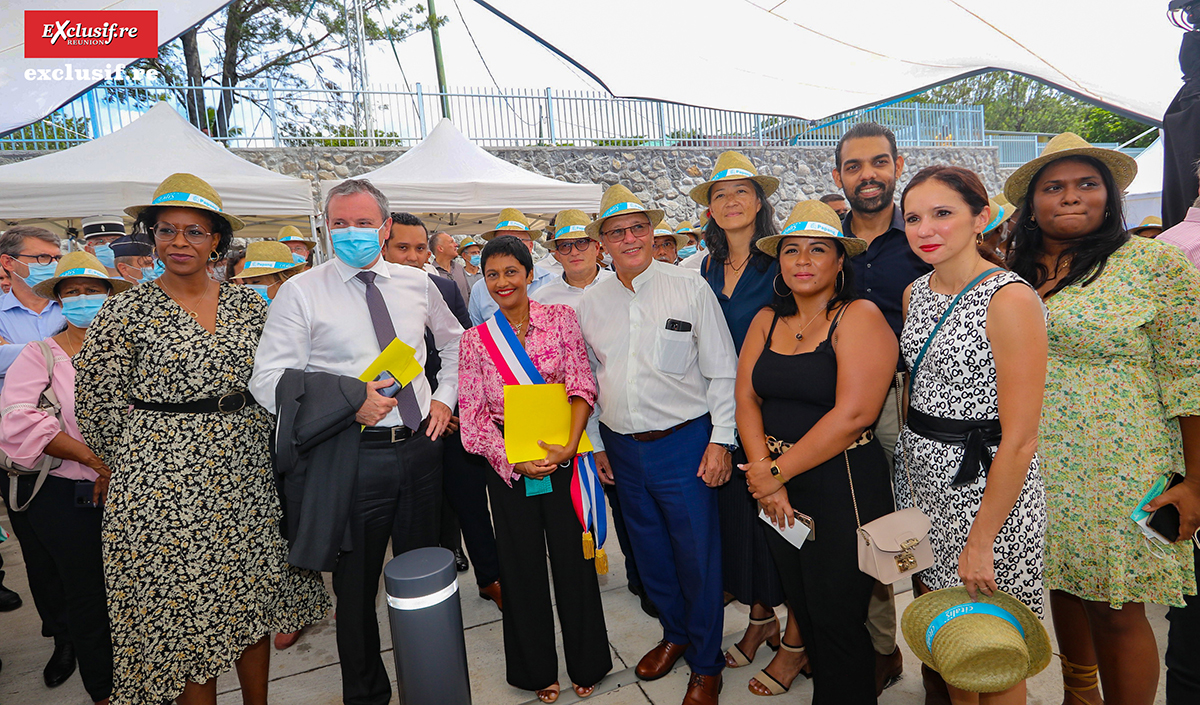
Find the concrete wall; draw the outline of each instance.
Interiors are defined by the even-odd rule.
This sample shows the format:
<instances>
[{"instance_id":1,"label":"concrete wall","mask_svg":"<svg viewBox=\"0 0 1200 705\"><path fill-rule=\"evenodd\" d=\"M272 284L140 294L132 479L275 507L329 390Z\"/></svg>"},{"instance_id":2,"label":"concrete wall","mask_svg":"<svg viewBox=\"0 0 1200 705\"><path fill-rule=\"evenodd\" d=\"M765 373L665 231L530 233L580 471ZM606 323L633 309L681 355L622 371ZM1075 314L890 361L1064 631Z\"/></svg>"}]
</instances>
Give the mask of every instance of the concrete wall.
<instances>
[{"instance_id":1,"label":"concrete wall","mask_svg":"<svg viewBox=\"0 0 1200 705\"><path fill-rule=\"evenodd\" d=\"M649 147L617 148L531 147L523 148L493 148L488 151L523 168L561 180L609 185L622 182L647 203L665 210L669 221L695 220L700 208L686 195L689 189L707 178L721 149ZM277 172L314 181L314 197L317 180L352 177L375 169L403 154L403 149L360 147L333 148L304 146L283 148L232 150L241 157ZM817 197L835 190L830 174L833 169L833 148L791 147L741 148L763 173L779 177L782 183L774 199L780 221L798 200ZM990 194L999 192L1007 175L999 169L996 148L946 148L924 147L903 149L905 178L914 174L922 167L938 163L962 165L979 173ZM39 152L0 152L0 165L39 155Z\"/></svg>"}]
</instances>

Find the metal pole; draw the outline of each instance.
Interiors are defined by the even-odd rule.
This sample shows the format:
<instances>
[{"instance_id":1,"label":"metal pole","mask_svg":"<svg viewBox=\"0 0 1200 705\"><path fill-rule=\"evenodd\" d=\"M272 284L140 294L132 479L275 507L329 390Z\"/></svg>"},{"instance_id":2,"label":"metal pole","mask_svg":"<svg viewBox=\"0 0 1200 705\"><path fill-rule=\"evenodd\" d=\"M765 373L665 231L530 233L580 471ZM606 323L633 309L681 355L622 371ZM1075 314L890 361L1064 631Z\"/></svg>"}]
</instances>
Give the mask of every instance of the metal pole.
<instances>
[{"instance_id":1,"label":"metal pole","mask_svg":"<svg viewBox=\"0 0 1200 705\"><path fill-rule=\"evenodd\" d=\"M384 575L400 702L404 705L440 705L447 703L471 705L471 695L457 577L452 553L447 549L433 547L409 551L393 559L385 566Z\"/></svg>"},{"instance_id":2,"label":"metal pole","mask_svg":"<svg viewBox=\"0 0 1200 705\"><path fill-rule=\"evenodd\" d=\"M553 146L556 144L556 139L554 123L554 117L552 91L549 86L545 90L547 109L547 119L550 145Z\"/></svg>"},{"instance_id":3,"label":"metal pole","mask_svg":"<svg viewBox=\"0 0 1200 705\"><path fill-rule=\"evenodd\" d=\"M267 79L268 101L268 108L274 147L281 147L278 127L277 112L275 100L275 93L273 87L273 81L269 78Z\"/></svg>"},{"instance_id":4,"label":"metal pole","mask_svg":"<svg viewBox=\"0 0 1200 705\"><path fill-rule=\"evenodd\" d=\"M87 97L88 110L90 119L89 124L92 139L96 139L101 135L98 119L99 109L95 93L97 89L88 90Z\"/></svg>"},{"instance_id":5,"label":"metal pole","mask_svg":"<svg viewBox=\"0 0 1200 705\"><path fill-rule=\"evenodd\" d=\"M444 118L451 120L451 116L447 91L444 66L440 41L439 31L437 22L438 18L436 12L434 0L428 0L428 7L429 23L432 36L436 69L441 100L442 114Z\"/></svg>"},{"instance_id":6,"label":"metal pole","mask_svg":"<svg viewBox=\"0 0 1200 705\"><path fill-rule=\"evenodd\" d=\"M417 82L416 84L417 101L419 122L421 130L422 139L424 139L428 134L426 122L423 89L421 82Z\"/></svg>"},{"instance_id":7,"label":"metal pole","mask_svg":"<svg viewBox=\"0 0 1200 705\"><path fill-rule=\"evenodd\" d=\"M662 101L656 102L657 108L657 114L660 131L660 134L663 146L666 146L667 136L665 127L664 110Z\"/></svg>"}]
</instances>

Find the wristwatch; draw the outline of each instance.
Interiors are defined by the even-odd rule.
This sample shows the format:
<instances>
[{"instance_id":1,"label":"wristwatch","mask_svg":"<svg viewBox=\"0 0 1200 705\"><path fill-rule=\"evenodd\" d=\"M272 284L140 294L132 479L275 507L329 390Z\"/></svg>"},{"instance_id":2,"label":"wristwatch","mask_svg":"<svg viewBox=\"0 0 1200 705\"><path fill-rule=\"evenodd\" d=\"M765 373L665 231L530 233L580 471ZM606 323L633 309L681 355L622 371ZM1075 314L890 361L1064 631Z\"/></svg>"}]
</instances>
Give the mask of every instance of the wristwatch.
<instances>
[{"instance_id":1,"label":"wristwatch","mask_svg":"<svg viewBox=\"0 0 1200 705\"><path fill-rule=\"evenodd\" d=\"M737 451L739 446L735 444L719 444L724 448L732 455Z\"/></svg>"},{"instance_id":2,"label":"wristwatch","mask_svg":"<svg viewBox=\"0 0 1200 705\"><path fill-rule=\"evenodd\" d=\"M772 476L783 485L784 481L781 475L781 471L776 462L773 461L770 468Z\"/></svg>"}]
</instances>

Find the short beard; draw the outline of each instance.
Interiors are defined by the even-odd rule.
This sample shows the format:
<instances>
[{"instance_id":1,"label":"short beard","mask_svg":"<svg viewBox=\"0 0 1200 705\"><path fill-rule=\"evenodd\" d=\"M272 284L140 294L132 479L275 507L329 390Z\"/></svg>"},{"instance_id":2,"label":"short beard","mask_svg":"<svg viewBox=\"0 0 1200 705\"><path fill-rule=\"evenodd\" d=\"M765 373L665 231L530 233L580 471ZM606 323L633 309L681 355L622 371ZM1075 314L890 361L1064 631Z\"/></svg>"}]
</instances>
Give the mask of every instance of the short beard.
<instances>
[{"instance_id":1,"label":"short beard","mask_svg":"<svg viewBox=\"0 0 1200 705\"><path fill-rule=\"evenodd\" d=\"M894 181L890 184L876 181L870 183L879 183L884 187L881 194L875 198L865 199L858 196L857 192L845 192L846 197L851 206L852 212L858 212L866 214L875 214L892 205L895 188Z\"/></svg>"}]
</instances>

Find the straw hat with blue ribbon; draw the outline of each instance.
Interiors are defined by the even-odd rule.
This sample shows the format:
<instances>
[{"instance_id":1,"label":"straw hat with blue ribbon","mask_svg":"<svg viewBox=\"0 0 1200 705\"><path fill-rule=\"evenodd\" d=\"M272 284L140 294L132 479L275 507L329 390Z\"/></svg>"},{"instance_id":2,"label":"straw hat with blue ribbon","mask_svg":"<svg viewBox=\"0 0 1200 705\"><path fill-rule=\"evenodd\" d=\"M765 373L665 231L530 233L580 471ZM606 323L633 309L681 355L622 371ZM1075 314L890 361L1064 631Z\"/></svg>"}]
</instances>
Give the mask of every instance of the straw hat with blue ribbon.
<instances>
[{"instance_id":1,"label":"straw hat with blue ribbon","mask_svg":"<svg viewBox=\"0 0 1200 705\"><path fill-rule=\"evenodd\" d=\"M1137 163L1134 158L1116 150L1095 147L1073 132L1065 132L1050 139L1043 150L1041 155L1021 166L1010 175L1005 184L1004 193L1009 202L1018 207L1022 205L1031 182L1036 174L1045 166L1054 161L1071 156L1085 156L1094 158L1107 166L1111 172L1118 191L1124 191L1132 182L1137 172Z\"/></svg>"},{"instance_id":2,"label":"straw hat with blue ribbon","mask_svg":"<svg viewBox=\"0 0 1200 705\"><path fill-rule=\"evenodd\" d=\"M583 211L576 209L569 209L558 212L554 219L554 230L546 240L548 245L558 240L581 239L586 238L599 241L598 234L593 234L587 231L587 227L591 220Z\"/></svg>"},{"instance_id":3,"label":"straw hat with blue ribbon","mask_svg":"<svg viewBox=\"0 0 1200 705\"><path fill-rule=\"evenodd\" d=\"M272 274L289 272L303 267L304 263L297 263L294 259L291 251L285 243L274 241L253 241L247 246L243 269L235 278L241 280Z\"/></svg>"},{"instance_id":4,"label":"straw hat with blue ribbon","mask_svg":"<svg viewBox=\"0 0 1200 705\"><path fill-rule=\"evenodd\" d=\"M505 208L500 211L497 225L491 230L482 233L480 237L486 241L491 240L499 234L514 234L520 232L528 233L532 239L536 239L536 233L531 233L529 221L522 212L514 208Z\"/></svg>"},{"instance_id":5,"label":"straw hat with blue ribbon","mask_svg":"<svg viewBox=\"0 0 1200 705\"><path fill-rule=\"evenodd\" d=\"M457 247L458 254L462 254L464 250L471 246L477 246L482 247L485 242L480 239L476 239L474 236L466 235L458 242Z\"/></svg>"},{"instance_id":6,"label":"straw hat with blue ribbon","mask_svg":"<svg viewBox=\"0 0 1200 705\"><path fill-rule=\"evenodd\" d=\"M125 213L135 218L145 209L153 207L175 207L192 208L209 212L227 221L234 232L241 229L246 225L242 220L225 212L219 194L204 180L194 175L186 173L178 173L170 175L157 187L150 204L133 206L125 208Z\"/></svg>"},{"instance_id":7,"label":"straw hat with blue ribbon","mask_svg":"<svg viewBox=\"0 0 1200 705\"><path fill-rule=\"evenodd\" d=\"M654 229L654 238L665 237L672 237L676 244L677 250L687 246L688 240L686 234L679 232L677 228L672 228L665 220Z\"/></svg>"},{"instance_id":8,"label":"straw hat with blue ribbon","mask_svg":"<svg viewBox=\"0 0 1200 705\"><path fill-rule=\"evenodd\" d=\"M703 206L708 206L710 187L716 182L743 179L748 179L756 182L761 186L766 196L772 195L777 189L780 182L776 177L759 175L757 170L749 159L737 151L726 151L719 156L710 179L691 189L689 195L694 201Z\"/></svg>"},{"instance_id":9,"label":"straw hat with blue ribbon","mask_svg":"<svg viewBox=\"0 0 1200 705\"><path fill-rule=\"evenodd\" d=\"M1138 235L1141 231L1152 228L1163 229L1163 223L1162 218L1155 216L1148 216L1143 219L1139 225L1129 230L1130 234Z\"/></svg>"},{"instance_id":10,"label":"straw hat with blue ribbon","mask_svg":"<svg viewBox=\"0 0 1200 705\"><path fill-rule=\"evenodd\" d=\"M960 586L927 593L915 599L904 612L901 621L903 634L914 654L925 664L941 674L947 683L963 690L983 693L1004 691L1042 671L1049 663L1052 652L1046 629L1030 608L1008 593L997 590L989 597L979 593L973 601L964 587Z\"/></svg>"},{"instance_id":11,"label":"straw hat with blue ribbon","mask_svg":"<svg viewBox=\"0 0 1200 705\"><path fill-rule=\"evenodd\" d=\"M55 287L61 281L68 278L80 277L101 280L109 283L113 294L122 292L132 287L132 283L120 278L109 277L105 268L93 254L85 251L74 251L66 254L59 261L55 272L55 276L37 284L33 288L34 294L47 299L55 299Z\"/></svg>"},{"instance_id":12,"label":"straw hat with blue ribbon","mask_svg":"<svg viewBox=\"0 0 1200 705\"><path fill-rule=\"evenodd\" d=\"M307 246L310 250L315 247L315 241L305 238L297 226L287 225L281 228L277 235L277 241L283 243L294 242L298 242Z\"/></svg>"},{"instance_id":13,"label":"straw hat with blue ribbon","mask_svg":"<svg viewBox=\"0 0 1200 705\"><path fill-rule=\"evenodd\" d=\"M780 234L763 238L754 243L758 249L774 258L783 239L790 237L828 238L840 242L850 257L860 254L867 249L867 242L858 238L844 236L841 229L841 222L836 213L829 205L818 200L806 200L795 204Z\"/></svg>"},{"instance_id":14,"label":"straw hat with blue ribbon","mask_svg":"<svg viewBox=\"0 0 1200 705\"><path fill-rule=\"evenodd\" d=\"M677 226L674 232L685 236L685 239L689 233L698 238L702 237L703 233L702 227L694 225L691 221L684 221Z\"/></svg>"},{"instance_id":15,"label":"straw hat with blue ribbon","mask_svg":"<svg viewBox=\"0 0 1200 705\"><path fill-rule=\"evenodd\" d=\"M643 213L649 218L651 227L657 227L662 221L665 215L663 210L646 208L642 201L623 185L615 184L607 189L603 194L598 217L586 226L586 231L589 236L599 240L600 227L608 218L639 213Z\"/></svg>"},{"instance_id":16,"label":"straw hat with blue ribbon","mask_svg":"<svg viewBox=\"0 0 1200 705\"><path fill-rule=\"evenodd\" d=\"M1009 219L1015 213L1016 209L1001 194L989 199L989 204L992 215L992 220L984 227L983 234L985 237L993 230L999 227Z\"/></svg>"}]
</instances>

